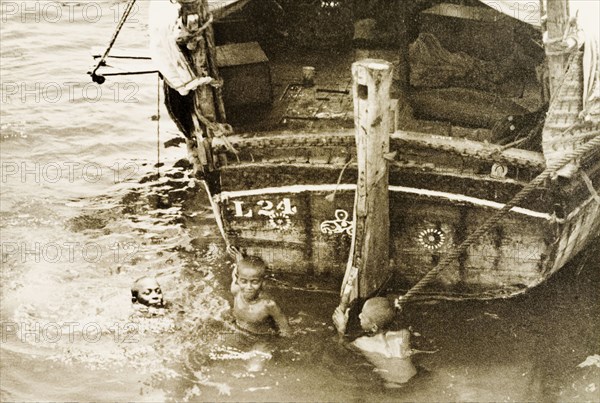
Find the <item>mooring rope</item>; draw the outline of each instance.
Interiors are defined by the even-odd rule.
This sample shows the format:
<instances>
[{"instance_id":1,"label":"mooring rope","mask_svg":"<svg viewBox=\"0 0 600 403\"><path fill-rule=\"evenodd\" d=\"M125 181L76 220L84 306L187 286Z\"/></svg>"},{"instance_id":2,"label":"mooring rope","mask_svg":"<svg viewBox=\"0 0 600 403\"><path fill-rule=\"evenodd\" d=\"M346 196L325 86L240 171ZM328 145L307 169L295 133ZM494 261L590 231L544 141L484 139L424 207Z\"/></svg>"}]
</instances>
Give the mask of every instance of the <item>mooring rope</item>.
<instances>
[{"instance_id":1,"label":"mooring rope","mask_svg":"<svg viewBox=\"0 0 600 403\"><path fill-rule=\"evenodd\" d=\"M462 254L484 234L497 224L512 208L518 206L529 194L560 169L573 160L582 156L591 151L596 147L600 146L600 131L593 131L588 135L596 136L570 153L555 161L546 167L544 171L535 178L522 189L507 203L481 226L472 233L453 251L444 257L441 261L410 289L403 295L397 298L395 304L398 309L412 297L420 292L443 270L455 259L456 259ZM557 89L552 93L548 114L556 108L555 100L559 91L566 82L566 73L573 62L577 52L572 52L565 66L565 70L562 76ZM563 135L579 126L575 123L563 131Z\"/></svg>"},{"instance_id":2,"label":"mooring rope","mask_svg":"<svg viewBox=\"0 0 600 403\"><path fill-rule=\"evenodd\" d=\"M546 169L523 188L507 203L489 219L468 236L458 247L443 258L436 267L431 270L416 284L403 295L397 298L395 304L398 309L412 297L422 291L438 274L463 253L472 245L484 234L497 224L512 208L517 206L534 190L569 162L582 156L600 146L600 130L589 133L596 136L586 143L580 146L570 153L555 161L548 165Z\"/></svg>"},{"instance_id":3,"label":"mooring rope","mask_svg":"<svg viewBox=\"0 0 600 403\"><path fill-rule=\"evenodd\" d=\"M233 257L238 261L241 259L242 255L241 251L239 249L232 245L226 232L224 226L219 207L214 200L207 182L203 179L198 181L200 181L203 185L210 203L217 226L222 237L226 245L226 250L229 255Z\"/></svg>"},{"instance_id":4,"label":"mooring rope","mask_svg":"<svg viewBox=\"0 0 600 403\"><path fill-rule=\"evenodd\" d=\"M129 0L129 1L126 7L123 15L120 20L112 37L107 48L101 57L94 69L89 73L93 79L96 75L96 72L104 63L118 36L136 1L137 0Z\"/></svg>"},{"instance_id":5,"label":"mooring rope","mask_svg":"<svg viewBox=\"0 0 600 403\"><path fill-rule=\"evenodd\" d=\"M209 202L213 211L217 225L222 237L225 242L228 250L231 244L225 231L223 222L221 216L220 211L213 198L209 187L207 182L202 178L200 181L204 187L209 200Z\"/></svg>"}]
</instances>

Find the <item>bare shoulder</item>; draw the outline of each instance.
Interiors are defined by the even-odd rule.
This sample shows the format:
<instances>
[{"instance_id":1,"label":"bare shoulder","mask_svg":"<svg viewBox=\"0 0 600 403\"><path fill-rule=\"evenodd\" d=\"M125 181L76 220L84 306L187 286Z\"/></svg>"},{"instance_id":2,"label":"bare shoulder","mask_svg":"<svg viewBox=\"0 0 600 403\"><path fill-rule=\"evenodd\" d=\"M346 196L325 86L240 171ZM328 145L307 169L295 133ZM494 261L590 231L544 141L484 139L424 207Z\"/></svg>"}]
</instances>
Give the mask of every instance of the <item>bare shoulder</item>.
<instances>
[{"instance_id":1,"label":"bare shoulder","mask_svg":"<svg viewBox=\"0 0 600 403\"><path fill-rule=\"evenodd\" d=\"M264 296L262 299L262 302L266 308L271 309L279 309L279 307L275 300L268 296Z\"/></svg>"},{"instance_id":2,"label":"bare shoulder","mask_svg":"<svg viewBox=\"0 0 600 403\"><path fill-rule=\"evenodd\" d=\"M410 337L410 333L408 329L400 329L402 330L394 331L387 331L385 334L386 339L389 341L390 340L403 339L409 339Z\"/></svg>"},{"instance_id":3,"label":"bare shoulder","mask_svg":"<svg viewBox=\"0 0 600 403\"><path fill-rule=\"evenodd\" d=\"M385 343L382 334L378 334L373 336L364 336L356 338L351 344L355 347L365 352L378 352L382 353L385 347Z\"/></svg>"},{"instance_id":4,"label":"bare shoulder","mask_svg":"<svg viewBox=\"0 0 600 403\"><path fill-rule=\"evenodd\" d=\"M240 287L234 282L232 282L230 288L230 292L235 296L237 296L238 295L240 291Z\"/></svg>"},{"instance_id":5,"label":"bare shoulder","mask_svg":"<svg viewBox=\"0 0 600 403\"><path fill-rule=\"evenodd\" d=\"M390 331L386 332L384 337L388 345L395 345L405 347L410 344L410 333L407 329L403 329L398 331Z\"/></svg>"}]
</instances>

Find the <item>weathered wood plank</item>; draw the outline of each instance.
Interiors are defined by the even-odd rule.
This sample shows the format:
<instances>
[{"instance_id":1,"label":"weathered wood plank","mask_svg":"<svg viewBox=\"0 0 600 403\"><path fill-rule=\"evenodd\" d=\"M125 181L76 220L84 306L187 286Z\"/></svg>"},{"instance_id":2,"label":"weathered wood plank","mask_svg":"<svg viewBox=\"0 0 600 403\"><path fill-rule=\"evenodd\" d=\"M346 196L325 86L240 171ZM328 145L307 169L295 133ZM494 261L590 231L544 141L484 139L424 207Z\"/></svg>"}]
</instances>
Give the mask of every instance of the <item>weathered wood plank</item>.
<instances>
[{"instance_id":1,"label":"weathered wood plank","mask_svg":"<svg viewBox=\"0 0 600 403\"><path fill-rule=\"evenodd\" d=\"M561 42L566 28L568 24L569 16L568 2L563 0L547 0L547 23L548 43ZM568 58L568 54L564 53L560 54L556 54L552 53L551 49L555 51L556 46L546 46L550 84L550 92L553 96L559 86L566 69L566 65Z\"/></svg>"},{"instance_id":2,"label":"weathered wood plank","mask_svg":"<svg viewBox=\"0 0 600 403\"><path fill-rule=\"evenodd\" d=\"M389 151L390 95L393 68L391 64L382 60L366 59L352 65L355 128L358 175L354 217L355 230L353 236L353 256L349 259L348 268L358 267L358 296L367 297L379 288L390 274L389 261L389 206L388 183L388 164L385 158Z\"/></svg>"},{"instance_id":3,"label":"weathered wood plank","mask_svg":"<svg viewBox=\"0 0 600 403\"><path fill-rule=\"evenodd\" d=\"M444 136L429 133L406 131L397 131L391 135L390 144L391 150L401 150L407 147L431 150L442 151L450 155L458 155L479 160L509 164L521 167L536 168L542 170L545 166L545 161L541 153L513 148L503 149L498 145L460 138ZM289 154L290 150L300 147L313 151L325 148L334 148L355 154L353 148L355 147L353 133L347 130L336 132L324 132L318 133L302 132L298 133L284 132L233 135L228 137L233 146L240 152L239 157L242 162L248 161L264 157L268 160L268 153L275 153L281 148L281 155ZM215 144L216 152L226 152L224 145ZM236 159L232 154L228 154L229 160Z\"/></svg>"}]
</instances>

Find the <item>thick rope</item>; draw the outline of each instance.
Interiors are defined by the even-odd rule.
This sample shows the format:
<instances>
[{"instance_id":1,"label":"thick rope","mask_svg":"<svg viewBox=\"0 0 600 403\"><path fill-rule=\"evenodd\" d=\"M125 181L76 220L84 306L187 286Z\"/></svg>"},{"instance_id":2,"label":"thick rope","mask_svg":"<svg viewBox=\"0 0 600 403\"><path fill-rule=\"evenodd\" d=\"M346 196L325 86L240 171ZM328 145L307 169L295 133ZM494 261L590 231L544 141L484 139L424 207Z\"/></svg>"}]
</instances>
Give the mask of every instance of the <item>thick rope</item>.
<instances>
[{"instance_id":1,"label":"thick rope","mask_svg":"<svg viewBox=\"0 0 600 403\"><path fill-rule=\"evenodd\" d=\"M220 212L219 208L215 202L210 191L210 188L205 180L200 180L204 187L209 200L209 202L213 211L218 228L225 242L228 249L232 246L225 231L223 221Z\"/></svg>"},{"instance_id":2,"label":"thick rope","mask_svg":"<svg viewBox=\"0 0 600 403\"><path fill-rule=\"evenodd\" d=\"M214 200L207 182L204 180L200 180L205 190L215 218L215 222L216 222L221 235L226 245L226 250L229 255L233 257L238 261L243 257L241 252L236 247L232 245L226 232L224 226L223 221L220 210L218 206Z\"/></svg>"},{"instance_id":3,"label":"thick rope","mask_svg":"<svg viewBox=\"0 0 600 403\"><path fill-rule=\"evenodd\" d=\"M600 147L600 131L596 131L592 133L595 137L583 145L580 146L572 152L553 162L539 175L529 183L489 219L468 236L456 249L444 257L435 268L430 271L416 284L403 295L397 298L396 306L399 310L411 297L422 291L428 284L434 280L436 276L452 262L459 257L484 234L497 224L513 207L517 206L534 190L552 176L560 169L568 163L575 159L579 158L598 147Z\"/></svg>"},{"instance_id":4,"label":"thick rope","mask_svg":"<svg viewBox=\"0 0 600 403\"><path fill-rule=\"evenodd\" d=\"M96 71L104 64L106 59L116 40L136 1L137 0L130 0L126 7L123 15L120 20L108 46L95 67L91 72L90 75L95 76Z\"/></svg>"}]
</instances>

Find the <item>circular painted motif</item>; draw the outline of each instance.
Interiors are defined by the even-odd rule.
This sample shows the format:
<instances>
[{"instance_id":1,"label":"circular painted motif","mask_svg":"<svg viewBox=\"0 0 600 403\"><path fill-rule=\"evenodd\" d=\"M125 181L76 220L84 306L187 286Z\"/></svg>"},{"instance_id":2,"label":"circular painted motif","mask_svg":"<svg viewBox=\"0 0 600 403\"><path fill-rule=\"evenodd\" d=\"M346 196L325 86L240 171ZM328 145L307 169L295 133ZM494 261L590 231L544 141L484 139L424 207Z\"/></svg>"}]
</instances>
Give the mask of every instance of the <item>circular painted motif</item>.
<instances>
[{"instance_id":1,"label":"circular painted motif","mask_svg":"<svg viewBox=\"0 0 600 403\"><path fill-rule=\"evenodd\" d=\"M291 221L288 215L285 214L281 212L276 212L271 215L269 221L270 225L274 228L280 230L286 230L290 228L291 226Z\"/></svg>"},{"instance_id":2,"label":"circular painted motif","mask_svg":"<svg viewBox=\"0 0 600 403\"><path fill-rule=\"evenodd\" d=\"M419 233L418 238L419 243L426 248L431 250L435 250L439 248L443 245L445 240L445 236L444 232L438 229L430 228L423 230Z\"/></svg>"}]
</instances>

